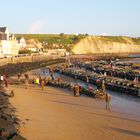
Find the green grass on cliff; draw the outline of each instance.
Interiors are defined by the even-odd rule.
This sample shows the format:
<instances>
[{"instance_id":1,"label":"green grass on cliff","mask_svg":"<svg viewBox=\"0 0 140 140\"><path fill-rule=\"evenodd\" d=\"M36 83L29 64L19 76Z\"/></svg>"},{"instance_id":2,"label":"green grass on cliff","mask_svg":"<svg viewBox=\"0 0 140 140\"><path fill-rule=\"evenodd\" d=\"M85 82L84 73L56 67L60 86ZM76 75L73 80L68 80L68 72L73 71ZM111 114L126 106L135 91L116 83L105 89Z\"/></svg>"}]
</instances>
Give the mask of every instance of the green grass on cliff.
<instances>
[{"instance_id":1,"label":"green grass on cliff","mask_svg":"<svg viewBox=\"0 0 140 140\"><path fill-rule=\"evenodd\" d=\"M33 39L40 41L44 47L45 48L50 49L59 48L63 48L70 52L71 52L74 46L83 39L89 35L87 34L71 35L60 33L62 34L16 34L15 36L18 38L24 37L26 40ZM101 38L102 39L106 41L115 42L130 44L131 42L131 44L140 45L140 38L135 38L119 36L100 36ZM56 47L54 47L54 46L55 43L55 46L58 46Z\"/></svg>"},{"instance_id":2,"label":"green grass on cliff","mask_svg":"<svg viewBox=\"0 0 140 140\"><path fill-rule=\"evenodd\" d=\"M131 38L135 43L140 45L140 38Z\"/></svg>"},{"instance_id":3,"label":"green grass on cliff","mask_svg":"<svg viewBox=\"0 0 140 140\"><path fill-rule=\"evenodd\" d=\"M41 42L53 43L60 44L64 44L62 45L69 44L74 44L79 41L86 36L82 35L67 35L62 33L60 34L16 34L17 39L18 38L23 37L26 39L36 39L40 41Z\"/></svg>"},{"instance_id":4,"label":"green grass on cliff","mask_svg":"<svg viewBox=\"0 0 140 140\"><path fill-rule=\"evenodd\" d=\"M16 34L15 36L18 38L24 37L27 40L31 39L35 39L41 42L43 46L49 49L50 49L54 48L54 44L56 44L60 47L58 48L63 48L67 50L67 51L71 51L74 45L80 41L81 39L86 38L84 37L88 35L78 34L80 35L69 35L61 33L62 34ZM46 44L47 42L47 46Z\"/></svg>"},{"instance_id":5,"label":"green grass on cliff","mask_svg":"<svg viewBox=\"0 0 140 140\"><path fill-rule=\"evenodd\" d=\"M69 35L61 33L62 34L16 34L17 39L18 38L23 37L26 39L36 39L40 41L41 42L46 42L51 44L52 43L67 45L68 44L75 44L81 40L82 39L86 37L88 35L83 34L75 35ZM101 36L102 38L112 42L115 42L126 43L126 40L124 38L124 36ZM140 44L140 38L125 37L126 38L127 38L134 42L134 44Z\"/></svg>"},{"instance_id":6,"label":"green grass on cliff","mask_svg":"<svg viewBox=\"0 0 140 140\"><path fill-rule=\"evenodd\" d=\"M121 36L100 36L103 38L109 41L114 42L124 43L128 43L128 41L130 41L135 44L138 45L140 45L140 38L136 38ZM126 38L126 39L125 40L125 38Z\"/></svg>"},{"instance_id":7,"label":"green grass on cliff","mask_svg":"<svg viewBox=\"0 0 140 140\"><path fill-rule=\"evenodd\" d=\"M126 42L123 38L122 36L101 36L104 38L108 40L108 41L115 42L126 43Z\"/></svg>"}]
</instances>

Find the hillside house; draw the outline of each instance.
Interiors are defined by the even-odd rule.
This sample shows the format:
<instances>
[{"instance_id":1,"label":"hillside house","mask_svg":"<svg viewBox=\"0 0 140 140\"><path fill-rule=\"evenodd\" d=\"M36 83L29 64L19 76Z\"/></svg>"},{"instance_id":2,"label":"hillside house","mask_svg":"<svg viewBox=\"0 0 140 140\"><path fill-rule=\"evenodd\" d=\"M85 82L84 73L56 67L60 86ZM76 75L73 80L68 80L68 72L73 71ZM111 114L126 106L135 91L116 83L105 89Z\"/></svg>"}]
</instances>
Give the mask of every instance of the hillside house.
<instances>
[{"instance_id":1,"label":"hillside house","mask_svg":"<svg viewBox=\"0 0 140 140\"><path fill-rule=\"evenodd\" d=\"M27 46L26 41L24 38L25 37L21 37L18 41L19 41L19 47L22 48L26 47Z\"/></svg>"},{"instance_id":2,"label":"hillside house","mask_svg":"<svg viewBox=\"0 0 140 140\"><path fill-rule=\"evenodd\" d=\"M24 49L29 50L35 53L38 52L42 52L43 51L43 47L41 43L37 40L33 39L29 39L31 40L26 40L26 46L20 48L22 49L20 50Z\"/></svg>"},{"instance_id":3,"label":"hillside house","mask_svg":"<svg viewBox=\"0 0 140 140\"><path fill-rule=\"evenodd\" d=\"M18 55L19 49L19 47L18 42L13 34L10 34L7 27L0 27L0 56L9 56Z\"/></svg>"}]
</instances>

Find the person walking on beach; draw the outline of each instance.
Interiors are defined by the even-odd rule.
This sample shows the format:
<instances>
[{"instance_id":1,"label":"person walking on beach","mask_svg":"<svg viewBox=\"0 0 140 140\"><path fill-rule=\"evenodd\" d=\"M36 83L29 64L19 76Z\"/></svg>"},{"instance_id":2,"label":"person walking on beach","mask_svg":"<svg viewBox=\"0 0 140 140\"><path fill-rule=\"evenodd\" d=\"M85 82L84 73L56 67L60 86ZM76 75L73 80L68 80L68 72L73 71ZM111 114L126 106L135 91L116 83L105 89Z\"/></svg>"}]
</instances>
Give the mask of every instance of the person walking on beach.
<instances>
[{"instance_id":1,"label":"person walking on beach","mask_svg":"<svg viewBox=\"0 0 140 140\"><path fill-rule=\"evenodd\" d=\"M87 77L86 75L86 85L88 88L89 79L88 75Z\"/></svg>"},{"instance_id":2,"label":"person walking on beach","mask_svg":"<svg viewBox=\"0 0 140 140\"><path fill-rule=\"evenodd\" d=\"M9 76L5 74L4 77L4 83L6 88L8 88L8 78Z\"/></svg>"},{"instance_id":3,"label":"person walking on beach","mask_svg":"<svg viewBox=\"0 0 140 140\"><path fill-rule=\"evenodd\" d=\"M35 84L39 85L40 83L38 76L35 80Z\"/></svg>"},{"instance_id":4,"label":"person walking on beach","mask_svg":"<svg viewBox=\"0 0 140 140\"><path fill-rule=\"evenodd\" d=\"M6 89L7 87L8 89L8 79L7 77L4 81Z\"/></svg>"},{"instance_id":5,"label":"person walking on beach","mask_svg":"<svg viewBox=\"0 0 140 140\"><path fill-rule=\"evenodd\" d=\"M52 72L51 75L51 80L54 81L54 77Z\"/></svg>"},{"instance_id":6,"label":"person walking on beach","mask_svg":"<svg viewBox=\"0 0 140 140\"><path fill-rule=\"evenodd\" d=\"M29 85L29 83L28 79L25 79L25 89L28 89Z\"/></svg>"},{"instance_id":7,"label":"person walking on beach","mask_svg":"<svg viewBox=\"0 0 140 140\"><path fill-rule=\"evenodd\" d=\"M74 96L76 96L76 91L75 84L73 90L74 92Z\"/></svg>"},{"instance_id":8,"label":"person walking on beach","mask_svg":"<svg viewBox=\"0 0 140 140\"><path fill-rule=\"evenodd\" d=\"M28 89L29 85L29 75L26 73L24 74L25 78L25 89Z\"/></svg>"},{"instance_id":9,"label":"person walking on beach","mask_svg":"<svg viewBox=\"0 0 140 140\"><path fill-rule=\"evenodd\" d=\"M20 81L21 73L18 73L18 81Z\"/></svg>"},{"instance_id":10,"label":"person walking on beach","mask_svg":"<svg viewBox=\"0 0 140 140\"><path fill-rule=\"evenodd\" d=\"M76 83L75 88L75 96L78 97L79 95L80 88L79 87L78 83Z\"/></svg>"},{"instance_id":11,"label":"person walking on beach","mask_svg":"<svg viewBox=\"0 0 140 140\"><path fill-rule=\"evenodd\" d=\"M29 76L26 72L24 76L25 76L25 81L26 79L29 80Z\"/></svg>"},{"instance_id":12,"label":"person walking on beach","mask_svg":"<svg viewBox=\"0 0 140 140\"><path fill-rule=\"evenodd\" d=\"M41 79L41 86L42 90L44 90L45 84L45 80L43 79Z\"/></svg>"},{"instance_id":13,"label":"person walking on beach","mask_svg":"<svg viewBox=\"0 0 140 140\"><path fill-rule=\"evenodd\" d=\"M102 92L104 96L106 92L106 87L105 82L103 79L102 86Z\"/></svg>"},{"instance_id":14,"label":"person walking on beach","mask_svg":"<svg viewBox=\"0 0 140 140\"><path fill-rule=\"evenodd\" d=\"M106 110L109 110L110 112L110 103L111 97L106 93L105 99L106 101Z\"/></svg>"}]
</instances>

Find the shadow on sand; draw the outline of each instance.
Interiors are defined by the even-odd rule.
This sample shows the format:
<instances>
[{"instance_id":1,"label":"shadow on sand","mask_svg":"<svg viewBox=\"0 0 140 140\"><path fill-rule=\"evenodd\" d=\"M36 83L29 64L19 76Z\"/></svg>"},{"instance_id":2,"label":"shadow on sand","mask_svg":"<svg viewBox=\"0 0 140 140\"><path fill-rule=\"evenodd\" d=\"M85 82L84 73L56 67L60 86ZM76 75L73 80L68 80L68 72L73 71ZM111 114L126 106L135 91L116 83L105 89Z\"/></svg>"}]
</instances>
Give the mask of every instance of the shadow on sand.
<instances>
[{"instance_id":1,"label":"shadow on sand","mask_svg":"<svg viewBox=\"0 0 140 140\"><path fill-rule=\"evenodd\" d=\"M140 132L132 131L124 129L119 128L107 127L107 129L119 132L121 133L130 135L140 137Z\"/></svg>"},{"instance_id":2,"label":"shadow on sand","mask_svg":"<svg viewBox=\"0 0 140 140\"><path fill-rule=\"evenodd\" d=\"M94 115L102 116L110 118L121 119L122 120L135 122L140 123L140 121L126 118L115 116L103 114L95 113L91 112L87 112Z\"/></svg>"}]
</instances>

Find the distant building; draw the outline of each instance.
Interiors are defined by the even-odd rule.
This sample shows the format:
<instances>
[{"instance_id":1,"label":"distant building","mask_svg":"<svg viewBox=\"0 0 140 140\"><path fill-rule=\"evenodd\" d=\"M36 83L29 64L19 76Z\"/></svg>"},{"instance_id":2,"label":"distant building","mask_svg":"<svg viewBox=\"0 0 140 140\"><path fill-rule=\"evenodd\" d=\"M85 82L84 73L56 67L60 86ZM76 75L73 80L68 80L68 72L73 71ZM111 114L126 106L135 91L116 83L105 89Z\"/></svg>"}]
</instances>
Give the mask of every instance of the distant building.
<instances>
[{"instance_id":1,"label":"distant building","mask_svg":"<svg viewBox=\"0 0 140 140\"><path fill-rule=\"evenodd\" d=\"M37 40L34 39L26 40L26 42L24 38L21 38L19 43L20 47L20 50L29 50L35 53L36 52L42 52L43 51L43 47L41 43Z\"/></svg>"},{"instance_id":2,"label":"distant building","mask_svg":"<svg viewBox=\"0 0 140 140\"><path fill-rule=\"evenodd\" d=\"M14 55L18 55L19 49L19 47L18 42L13 34L10 34L7 27L0 27L0 56L4 56L8 55L12 56Z\"/></svg>"},{"instance_id":3,"label":"distant building","mask_svg":"<svg viewBox=\"0 0 140 140\"><path fill-rule=\"evenodd\" d=\"M20 48L23 48L27 46L26 41L22 36L19 40L19 44Z\"/></svg>"}]
</instances>

